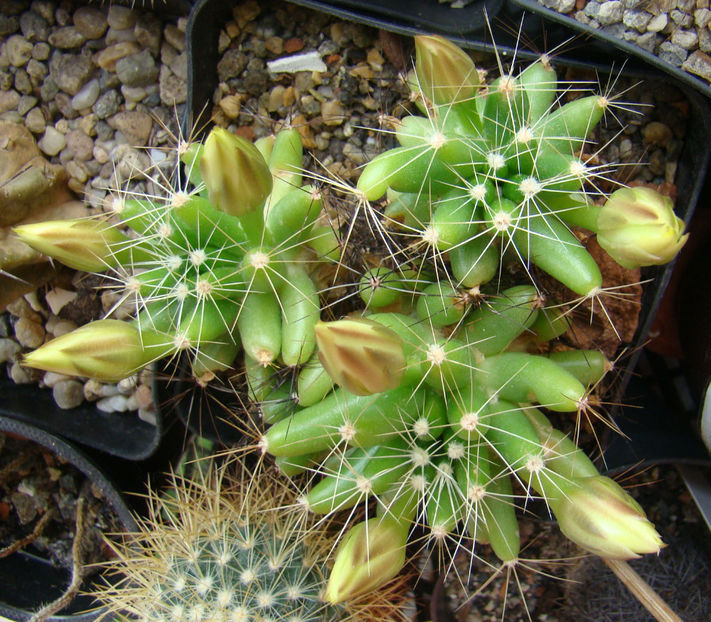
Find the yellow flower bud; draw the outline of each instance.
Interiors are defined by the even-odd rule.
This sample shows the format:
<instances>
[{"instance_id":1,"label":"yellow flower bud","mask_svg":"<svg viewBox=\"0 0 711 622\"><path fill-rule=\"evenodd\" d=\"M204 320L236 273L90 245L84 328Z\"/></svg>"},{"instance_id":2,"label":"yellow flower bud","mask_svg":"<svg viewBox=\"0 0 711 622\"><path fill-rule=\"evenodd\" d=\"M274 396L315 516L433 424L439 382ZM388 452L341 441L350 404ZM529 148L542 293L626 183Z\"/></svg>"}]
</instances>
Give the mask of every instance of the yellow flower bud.
<instances>
[{"instance_id":1,"label":"yellow flower bud","mask_svg":"<svg viewBox=\"0 0 711 622\"><path fill-rule=\"evenodd\" d=\"M24 356L23 364L35 368L73 376L87 377L107 382L116 382L138 371L148 364L176 350L170 338L151 331L144 330L139 333L138 328L133 324L118 320L106 319L92 322L64 335L58 337Z\"/></svg>"},{"instance_id":2,"label":"yellow flower bud","mask_svg":"<svg viewBox=\"0 0 711 622\"><path fill-rule=\"evenodd\" d=\"M38 251L53 258L74 269L89 272L100 272L118 264L115 254L118 250L126 248L130 240L114 227L105 222L94 219L81 218L79 219L49 221L17 226L13 230L21 240Z\"/></svg>"},{"instance_id":3,"label":"yellow flower bud","mask_svg":"<svg viewBox=\"0 0 711 622\"><path fill-rule=\"evenodd\" d=\"M262 155L254 145L245 139L231 133L223 128L215 127L207 137L200 161L200 170L208 192L209 199L216 208L231 215L240 216L255 211L270 194L272 187L272 175Z\"/></svg>"},{"instance_id":4,"label":"yellow flower bud","mask_svg":"<svg viewBox=\"0 0 711 622\"><path fill-rule=\"evenodd\" d=\"M644 266L665 264L674 258L686 242L688 235L683 233L685 223L674 214L672 199L650 188L644 187L620 188L612 194L600 211L597 224L597 239L601 247L618 263L625 268L632 269Z\"/></svg>"},{"instance_id":5,"label":"yellow flower bud","mask_svg":"<svg viewBox=\"0 0 711 622\"><path fill-rule=\"evenodd\" d=\"M439 105L460 102L473 98L480 84L479 75L473 62L467 53L453 43L440 36L422 35L415 37L416 53L416 73L421 92L433 103Z\"/></svg>"},{"instance_id":6,"label":"yellow flower bud","mask_svg":"<svg viewBox=\"0 0 711 622\"><path fill-rule=\"evenodd\" d=\"M646 553L658 553L663 545L661 538L637 502L612 479L601 475L576 479L563 487L561 496L554 500L549 501L563 534L584 549L605 558L626 560L639 557Z\"/></svg>"},{"instance_id":7,"label":"yellow flower bud","mask_svg":"<svg viewBox=\"0 0 711 622\"><path fill-rule=\"evenodd\" d=\"M314 330L318 349L319 358L329 376L338 384L355 395L370 395L398 387L405 369L405 356L401 339L394 331L374 321L365 319L345 319L332 322L318 322Z\"/></svg>"},{"instance_id":8,"label":"yellow flower bud","mask_svg":"<svg viewBox=\"0 0 711 622\"><path fill-rule=\"evenodd\" d=\"M325 601L334 604L346 601L367 593L380 587L399 573L406 561L406 545L409 528L407 523L399 521L389 516L382 516L362 522L351 528L339 545L324 597Z\"/></svg>"}]
</instances>

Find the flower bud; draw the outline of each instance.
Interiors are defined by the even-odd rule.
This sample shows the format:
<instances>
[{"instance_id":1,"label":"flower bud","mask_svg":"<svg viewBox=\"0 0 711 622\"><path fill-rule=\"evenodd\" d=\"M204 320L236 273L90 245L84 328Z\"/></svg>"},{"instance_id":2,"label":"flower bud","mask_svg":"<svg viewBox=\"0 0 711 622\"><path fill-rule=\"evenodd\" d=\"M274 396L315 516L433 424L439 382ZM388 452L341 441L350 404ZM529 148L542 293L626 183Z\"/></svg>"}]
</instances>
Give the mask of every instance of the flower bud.
<instances>
[{"instance_id":1,"label":"flower bud","mask_svg":"<svg viewBox=\"0 0 711 622\"><path fill-rule=\"evenodd\" d=\"M233 134L223 128L215 127L207 137L200 160L200 170L208 192L209 199L216 208L231 215L240 216L255 211L270 194L272 187L272 175L262 155L254 145L242 137Z\"/></svg>"},{"instance_id":2,"label":"flower bud","mask_svg":"<svg viewBox=\"0 0 711 622\"><path fill-rule=\"evenodd\" d=\"M661 538L637 502L613 480L603 475L567 480L571 485L562 486L562 495L554 500L549 501L563 534L584 549L605 558L626 560L639 557L645 553L658 553L663 545Z\"/></svg>"},{"instance_id":3,"label":"flower bud","mask_svg":"<svg viewBox=\"0 0 711 622\"><path fill-rule=\"evenodd\" d=\"M479 75L472 59L460 48L453 43L440 36L421 35L415 37L416 53L416 73L420 89L427 99L437 105L455 103L465 101L474 97L480 84Z\"/></svg>"},{"instance_id":4,"label":"flower bud","mask_svg":"<svg viewBox=\"0 0 711 622\"><path fill-rule=\"evenodd\" d=\"M598 218L597 239L601 247L618 263L625 268L632 269L644 266L665 264L674 258L686 242L689 234L683 234L684 222L674 214L672 199L650 188L644 187L620 188L612 194L600 211Z\"/></svg>"},{"instance_id":5,"label":"flower bud","mask_svg":"<svg viewBox=\"0 0 711 622\"><path fill-rule=\"evenodd\" d=\"M394 331L374 321L365 319L344 319L332 322L318 322L314 329L319 358L323 366L333 381L355 395L370 395L398 387L403 375L406 361L402 341Z\"/></svg>"},{"instance_id":6,"label":"flower bud","mask_svg":"<svg viewBox=\"0 0 711 622\"><path fill-rule=\"evenodd\" d=\"M106 382L116 382L136 372L148 364L174 351L175 347L169 338L154 332L145 330L139 331L135 325L119 320L106 319L92 322L64 335L56 338L24 356L23 364L35 368L67 375L87 377Z\"/></svg>"},{"instance_id":7,"label":"flower bud","mask_svg":"<svg viewBox=\"0 0 711 622\"><path fill-rule=\"evenodd\" d=\"M71 268L88 272L100 272L117 264L116 252L127 246L129 239L114 227L105 222L87 218L49 221L18 226L13 229L21 240L36 250L57 260Z\"/></svg>"},{"instance_id":8,"label":"flower bud","mask_svg":"<svg viewBox=\"0 0 711 622\"><path fill-rule=\"evenodd\" d=\"M357 524L345 535L336 552L335 562L327 584L324 600L332 604L336 604L368 593L380 587L399 573L406 561L406 545L409 528L407 522L401 522L389 516L381 516Z\"/></svg>"}]
</instances>

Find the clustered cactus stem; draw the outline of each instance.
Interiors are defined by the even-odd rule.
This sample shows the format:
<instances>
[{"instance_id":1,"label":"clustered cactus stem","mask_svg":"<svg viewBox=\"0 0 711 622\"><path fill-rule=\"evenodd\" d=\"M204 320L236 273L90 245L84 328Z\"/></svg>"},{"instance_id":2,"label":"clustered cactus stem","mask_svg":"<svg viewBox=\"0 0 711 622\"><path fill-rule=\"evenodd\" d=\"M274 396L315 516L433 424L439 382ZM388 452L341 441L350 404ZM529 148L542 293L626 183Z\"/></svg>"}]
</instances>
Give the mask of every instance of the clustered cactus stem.
<instances>
[{"instance_id":1,"label":"clustered cactus stem","mask_svg":"<svg viewBox=\"0 0 711 622\"><path fill-rule=\"evenodd\" d=\"M322 201L317 188L301 185L302 144L296 129L285 129L255 145L220 128L214 128L203 143L182 150L181 155L187 174L188 184L165 198L120 194L114 202L115 225L103 219L49 222L17 227L16 232L25 242L74 268L97 272L109 270L109 277L119 284L123 298L135 301L136 317L131 328L103 319L75 337L69 335L31 353L24 362L31 366L112 381L132 374L150 362L167 355L190 351L194 375L205 378L233 364L239 352L263 368L280 362L288 366L303 364L312 355L315 346L313 328L321 313L317 288L309 272L313 262L329 261L313 248L323 235L314 225L321 213ZM120 356L108 350L109 344L126 338L120 352L132 351ZM74 344L90 336L97 338L78 347ZM83 359L73 367L65 362L79 356Z\"/></svg>"},{"instance_id":2,"label":"clustered cactus stem","mask_svg":"<svg viewBox=\"0 0 711 622\"><path fill-rule=\"evenodd\" d=\"M383 580L393 575L413 524L427 524L433 541L487 543L507 568L518 564L521 546L515 505L541 497L567 537L584 549L608 559L628 559L659 551L663 542L637 503L617 483L602 474L569 437L555 428L541 410L588 414L597 404L592 392L613 365L601 351L552 348L547 345L572 327L565 305L547 300L539 283L503 286L502 264L511 256L519 259L532 280L534 265L567 287L578 299L597 298L604 290L599 266L572 230L577 226L597 235L601 246L623 267L634 268L670 262L684 244L683 223L674 214L670 200L647 188L620 188L607 199L598 190L597 180L609 170L588 164L589 135L613 102L609 97L561 87L546 57L485 86L474 64L464 52L440 37L416 36L417 66L408 79L422 116L410 115L394 123L398 146L382 153L365 166L355 191L362 207L385 198L385 219L411 244L399 247L390 236L386 241L392 255L363 274L357 289L366 311L316 326L317 356L297 376L298 407L271 421L259 444L288 476L309 472L301 502L315 514L328 516L375 502L376 515L352 527L339 546L327 593L332 603L370 589L378 580L351 568L354 559L366 557Z\"/></svg>"},{"instance_id":3,"label":"clustered cactus stem","mask_svg":"<svg viewBox=\"0 0 711 622\"><path fill-rule=\"evenodd\" d=\"M111 607L154 620L319 620L358 619L351 602L378 588L402 570L413 525L427 525L432 542L487 544L508 570L518 564L521 547L516 506L541 497L567 537L585 550L611 560L627 559L659 551L663 542L637 503L616 482L604 476L567 435L554 427L544 412L586 414L593 411L595 388L613 365L601 351L550 346L572 326L565 300L551 301L534 277L539 269L566 287L573 300L597 299L604 291L600 267L578 238L576 227L596 235L601 247L624 268L636 268L670 262L688 239L669 199L648 188L620 188L606 198L597 187L609 168L590 164L590 133L614 103L611 97L560 84L547 56L517 72L506 72L488 85L466 52L439 36L415 38L416 62L408 81L419 112L396 121L393 132L398 144L366 164L356 186L357 210L342 241L325 224L320 192L302 181L302 146L297 130L287 129L253 144L216 127L203 143L180 149L188 184L165 198L120 196L115 208L116 225L101 219L26 225L16 231L30 245L75 268L108 272L137 307L134 321L100 320L47 344L24 359L34 367L114 381L161 357L189 351L194 375L204 378L231 366L242 351L249 397L260 404L265 429L257 443L283 473L303 484L297 501L277 480L227 481L214 474L201 483L176 482L175 506L153 495L153 511L133 545L116 548L128 581L103 592ZM366 308L334 321L322 321L316 274L325 262L340 265L357 216L384 235L389 255L359 275L351 294ZM328 547L308 548L323 535L304 526L335 521L341 514L366 518L343 528L327 587L317 571L317 557L328 555ZM516 271L503 270L512 257L525 267L527 282L515 284ZM383 226L372 204L382 200L387 226ZM395 599L385 614L363 619L395 619ZM279 366L294 371L287 383Z\"/></svg>"}]
</instances>

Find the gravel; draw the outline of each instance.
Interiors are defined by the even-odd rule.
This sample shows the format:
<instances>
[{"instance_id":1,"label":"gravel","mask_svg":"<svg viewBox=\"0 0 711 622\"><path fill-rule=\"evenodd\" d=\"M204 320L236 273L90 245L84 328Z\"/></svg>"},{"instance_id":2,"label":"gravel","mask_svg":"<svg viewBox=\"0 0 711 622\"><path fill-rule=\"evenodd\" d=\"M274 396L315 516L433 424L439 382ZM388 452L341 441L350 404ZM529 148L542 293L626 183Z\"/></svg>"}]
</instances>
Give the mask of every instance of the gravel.
<instances>
[{"instance_id":1,"label":"gravel","mask_svg":"<svg viewBox=\"0 0 711 622\"><path fill-rule=\"evenodd\" d=\"M569 17L615 37L637 45L646 51L657 55L661 60L711 83L711 21L711 11L708 0L601 0L538 0L543 6L565 14Z\"/></svg>"}]
</instances>

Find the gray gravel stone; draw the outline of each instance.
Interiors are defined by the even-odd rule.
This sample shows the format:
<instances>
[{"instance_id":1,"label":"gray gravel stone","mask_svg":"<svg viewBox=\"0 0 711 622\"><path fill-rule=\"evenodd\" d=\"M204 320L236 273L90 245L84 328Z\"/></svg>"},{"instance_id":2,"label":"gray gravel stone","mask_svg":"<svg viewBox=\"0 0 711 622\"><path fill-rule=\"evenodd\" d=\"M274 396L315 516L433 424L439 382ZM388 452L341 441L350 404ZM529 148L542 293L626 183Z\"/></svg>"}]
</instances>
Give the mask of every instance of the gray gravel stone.
<instances>
[{"instance_id":1,"label":"gray gravel stone","mask_svg":"<svg viewBox=\"0 0 711 622\"><path fill-rule=\"evenodd\" d=\"M115 90L112 89L105 92L99 96L92 109L98 119L104 120L117 112L121 103L121 95Z\"/></svg>"},{"instance_id":2,"label":"gray gravel stone","mask_svg":"<svg viewBox=\"0 0 711 622\"><path fill-rule=\"evenodd\" d=\"M29 95L23 95L20 99L17 105L17 111L21 116L25 116L37 103L38 101L36 97Z\"/></svg>"},{"instance_id":3,"label":"gray gravel stone","mask_svg":"<svg viewBox=\"0 0 711 622\"><path fill-rule=\"evenodd\" d=\"M693 16L685 12L678 9L673 9L669 14L671 19L673 23L682 28L689 28L693 26L694 20Z\"/></svg>"},{"instance_id":4,"label":"gray gravel stone","mask_svg":"<svg viewBox=\"0 0 711 622\"><path fill-rule=\"evenodd\" d=\"M698 44L699 39L697 33L693 30L675 30L672 35L671 39L672 43L678 45L686 50L693 50Z\"/></svg>"},{"instance_id":5,"label":"gray gravel stone","mask_svg":"<svg viewBox=\"0 0 711 622\"><path fill-rule=\"evenodd\" d=\"M671 42L672 41L664 41L659 48L659 58L664 61L678 67L685 61L688 55L688 51L679 45Z\"/></svg>"},{"instance_id":6,"label":"gray gravel stone","mask_svg":"<svg viewBox=\"0 0 711 622\"><path fill-rule=\"evenodd\" d=\"M78 111L90 108L96 101L100 93L100 87L97 79L92 79L83 86L72 99L71 103L73 108Z\"/></svg>"},{"instance_id":7,"label":"gray gravel stone","mask_svg":"<svg viewBox=\"0 0 711 622\"><path fill-rule=\"evenodd\" d=\"M19 23L18 19L14 16L10 16L0 13L0 36L6 36L11 34L17 31L19 27Z\"/></svg>"},{"instance_id":8,"label":"gray gravel stone","mask_svg":"<svg viewBox=\"0 0 711 622\"><path fill-rule=\"evenodd\" d=\"M699 40L699 49L705 53L711 52L711 31L707 28L702 28L698 30Z\"/></svg>"},{"instance_id":9,"label":"gray gravel stone","mask_svg":"<svg viewBox=\"0 0 711 622\"><path fill-rule=\"evenodd\" d=\"M66 138L66 146L70 151L72 155L75 159L83 161L88 160L92 157L92 152L94 143L92 139L79 129L75 129L67 133Z\"/></svg>"},{"instance_id":10,"label":"gray gravel stone","mask_svg":"<svg viewBox=\"0 0 711 622\"><path fill-rule=\"evenodd\" d=\"M16 357L21 351L21 346L15 340L7 338L0 338L0 363L5 363L14 361Z\"/></svg>"},{"instance_id":11,"label":"gray gravel stone","mask_svg":"<svg viewBox=\"0 0 711 622\"><path fill-rule=\"evenodd\" d=\"M33 58L28 61L26 66L26 70L33 84L38 85L42 83L48 72L47 65Z\"/></svg>"},{"instance_id":12,"label":"gray gravel stone","mask_svg":"<svg viewBox=\"0 0 711 622\"><path fill-rule=\"evenodd\" d=\"M16 109L20 100L20 94L13 90L8 90L6 91L0 91L0 113L3 113L12 110Z\"/></svg>"},{"instance_id":13,"label":"gray gravel stone","mask_svg":"<svg viewBox=\"0 0 711 622\"><path fill-rule=\"evenodd\" d=\"M54 53L50 61L50 75L57 86L70 95L76 95L84 84L88 81L95 69L95 68L90 58L82 54L70 54Z\"/></svg>"},{"instance_id":14,"label":"gray gravel stone","mask_svg":"<svg viewBox=\"0 0 711 622\"><path fill-rule=\"evenodd\" d=\"M27 348L37 348L43 343L45 335L45 328L39 323L29 318L23 317L18 319L14 326L15 332L15 336L20 345Z\"/></svg>"},{"instance_id":15,"label":"gray gravel stone","mask_svg":"<svg viewBox=\"0 0 711 622\"><path fill-rule=\"evenodd\" d=\"M699 50L697 50L690 55L683 64L682 68L687 71L703 78L711 82L711 56Z\"/></svg>"},{"instance_id":16,"label":"gray gravel stone","mask_svg":"<svg viewBox=\"0 0 711 622\"><path fill-rule=\"evenodd\" d=\"M181 31L173 24L167 24L163 33L166 41L172 45L176 49L181 52L185 50L186 44L185 37L185 33Z\"/></svg>"},{"instance_id":17,"label":"gray gravel stone","mask_svg":"<svg viewBox=\"0 0 711 622\"><path fill-rule=\"evenodd\" d=\"M64 135L56 130L52 125L46 127L44 135L38 142L38 146L46 155L53 156L58 154L66 145L66 140Z\"/></svg>"},{"instance_id":18,"label":"gray gravel stone","mask_svg":"<svg viewBox=\"0 0 711 622\"><path fill-rule=\"evenodd\" d=\"M29 75L25 69L20 68L15 71L14 85L16 90L23 94L28 95L33 92L33 86L32 81Z\"/></svg>"},{"instance_id":19,"label":"gray gravel stone","mask_svg":"<svg viewBox=\"0 0 711 622\"><path fill-rule=\"evenodd\" d=\"M166 66L162 66L160 70L159 83L160 102L167 106L173 106L185 102L187 97L187 83L179 78Z\"/></svg>"},{"instance_id":20,"label":"gray gravel stone","mask_svg":"<svg viewBox=\"0 0 711 622\"><path fill-rule=\"evenodd\" d=\"M596 19L600 11L601 3L594 0L589 2L585 6L583 10L584 14L590 18Z\"/></svg>"},{"instance_id":21,"label":"gray gravel stone","mask_svg":"<svg viewBox=\"0 0 711 622\"><path fill-rule=\"evenodd\" d=\"M19 22L20 28L25 39L32 42L37 41L46 41L49 34L49 26L48 22L44 17L33 11L27 11L21 15Z\"/></svg>"},{"instance_id":22,"label":"gray gravel stone","mask_svg":"<svg viewBox=\"0 0 711 622\"><path fill-rule=\"evenodd\" d=\"M103 36L108 26L108 23L105 12L90 6L84 6L76 9L73 15L73 22L78 31L87 39L97 39Z\"/></svg>"},{"instance_id":23,"label":"gray gravel stone","mask_svg":"<svg viewBox=\"0 0 711 622\"><path fill-rule=\"evenodd\" d=\"M157 56L159 52L162 38L162 30L160 21L153 13L142 13L139 17L134 28L134 33L136 41L142 48L150 50L152 54Z\"/></svg>"},{"instance_id":24,"label":"gray gravel stone","mask_svg":"<svg viewBox=\"0 0 711 622\"><path fill-rule=\"evenodd\" d=\"M239 76L247 65L248 59L246 55L237 49L233 49L227 51L218 62L217 67L218 77L220 81L225 81Z\"/></svg>"},{"instance_id":25,"label":"gray gravel stone","mask_svg":"<svg viewBox=\"0 0 711 622\"><path fill-rule=\"evenodd\" d=\"M32 53L33 46L31 42L19 35L13 35L6 40L4 49L10 64L16 67L22 67L30 60Z\"/></svg>"},{"instance_id":26,"label":"gray gravel stone","mask_svg":"<svg viewBox=\"0 0 711 622\"><path fill-rule=\"evenodd\" d=\"M107 18L108 24L111 28L124 29L131 28L135 25L138 18L138 13L127 7L114 4L109 7Z\"/></svg>"},{"instance_id":27,"label":"gray gravel stone","mask_svg":"<svg viewBox=\"0 0 711 622\"><path fill-rule=\"evenodd\" d=\"M119 43L136 43L136 38L135 33L133 28L121 29L109 28L109 29L105 37L105 41L107 45L113 45Z\"/></svg>"},{"instance_id":28,"label":"gray gravel stone","mask_svg":"<svg viewBox=\"0 0 711 622\"><path fill-rule=\"evenodd\" d=\"M621 1L617 0L613 0L602 3L597 17L598 21L603 25L609 25L617 23L621 21L623 16L624 8Z\"/></svg>"},{"instance_id":29,"label":"gray gravel stone","mask_svg":"<svg viewBox=\"0 0 711 622\"><path fill-rule=\"evenodd\" d=\"M48 59L50 54L51 49L48 43L44 42L38 42L34 44L32 51L32 57L38 61L43 61Z\"/></svg>"},{"instance_id":30,"label":"gray gravel stone","mask_svg":"<svg viewBox=\"0 0 711 622\"><path fill-rule=\"evenodd\" d=\"M700 8L694 11L694 22L697 27L702 29L708 25L711 21L711 10L707 7Z\"/></svg>"},{"instance_id":31,"label":"gray gravel stone","mask_svg":"<svg viewBox=\"0 0 711 622\"><path fill-rule=\"evenodd\" d=\"M159 70L154 59L148 51L143 51L123 58L116 63L116 73L121 83L131 87L144 86L152 83L158 78Z\"/></svg>"},{"instance_id":32,"label":"gray gravel stone","mask_svg":"<svg viewBox=\"0 0 711 622\"><path fill-rule=\"evenodd\" d=\"M59 49L73 49L79 47L87 40L75 26L65 26L54 31L50 34L48 40L50 45Z\"/></svg>"},{"instance_id":33,"label":"gray gravel stone","mask_svg":"<svg viewBox=\"0 0 711 622\"><path fill-rule=\"evenodd\" d=\"M25 118L25 126L34 134L40 134L45 130L46 120L44 114L40 108L36 107L28 112Z\"/></svg>"},{"instance_id":34,"label":"gray gravel stone","mask_svg":"<svg viewBox=\"0 0 711 622\"><path fill-rule=\"evenodd\" d=\"M15 363L11 365L8 371L9 376L15 384L28 384L35 381L31 372L31 371L24 367L19 363L15 362Z\"/></svg>"},{"instance_id":35,"label":"gray gravel stone","mask_svg":"<svg viewBox=\"0 0 711 622\"><path fill-rule=\"evenodd\" d=\"M84 401L83 388L82 383L76 380L63 380L54 385L52 393L55 401L60 408L65 410L77 407Z\"/></svg>"},{"instance_id":36,"label":"gray gravel stone","mask_svg":"<svg viewBox=\"0 0 711 622\"><path fill-rule=\"evenodd\" d=\"M660 32L667 26L668 22L668 15L665 13L661 13L651 19L647 25L647 32Z\"/></svg>"},{"instance_id":37,"label":"gray gravel stone","mask_svg":"<svg viewBox=\"0 0 711 622\"><path fill-rule=\"evenodd\" d=\"M635 29L641 33L645 32L652 17L649 13L644 11L628 10L630 9L624 11L623 18L623 22L625 26Z\"/></svg>"}]
</instances>

